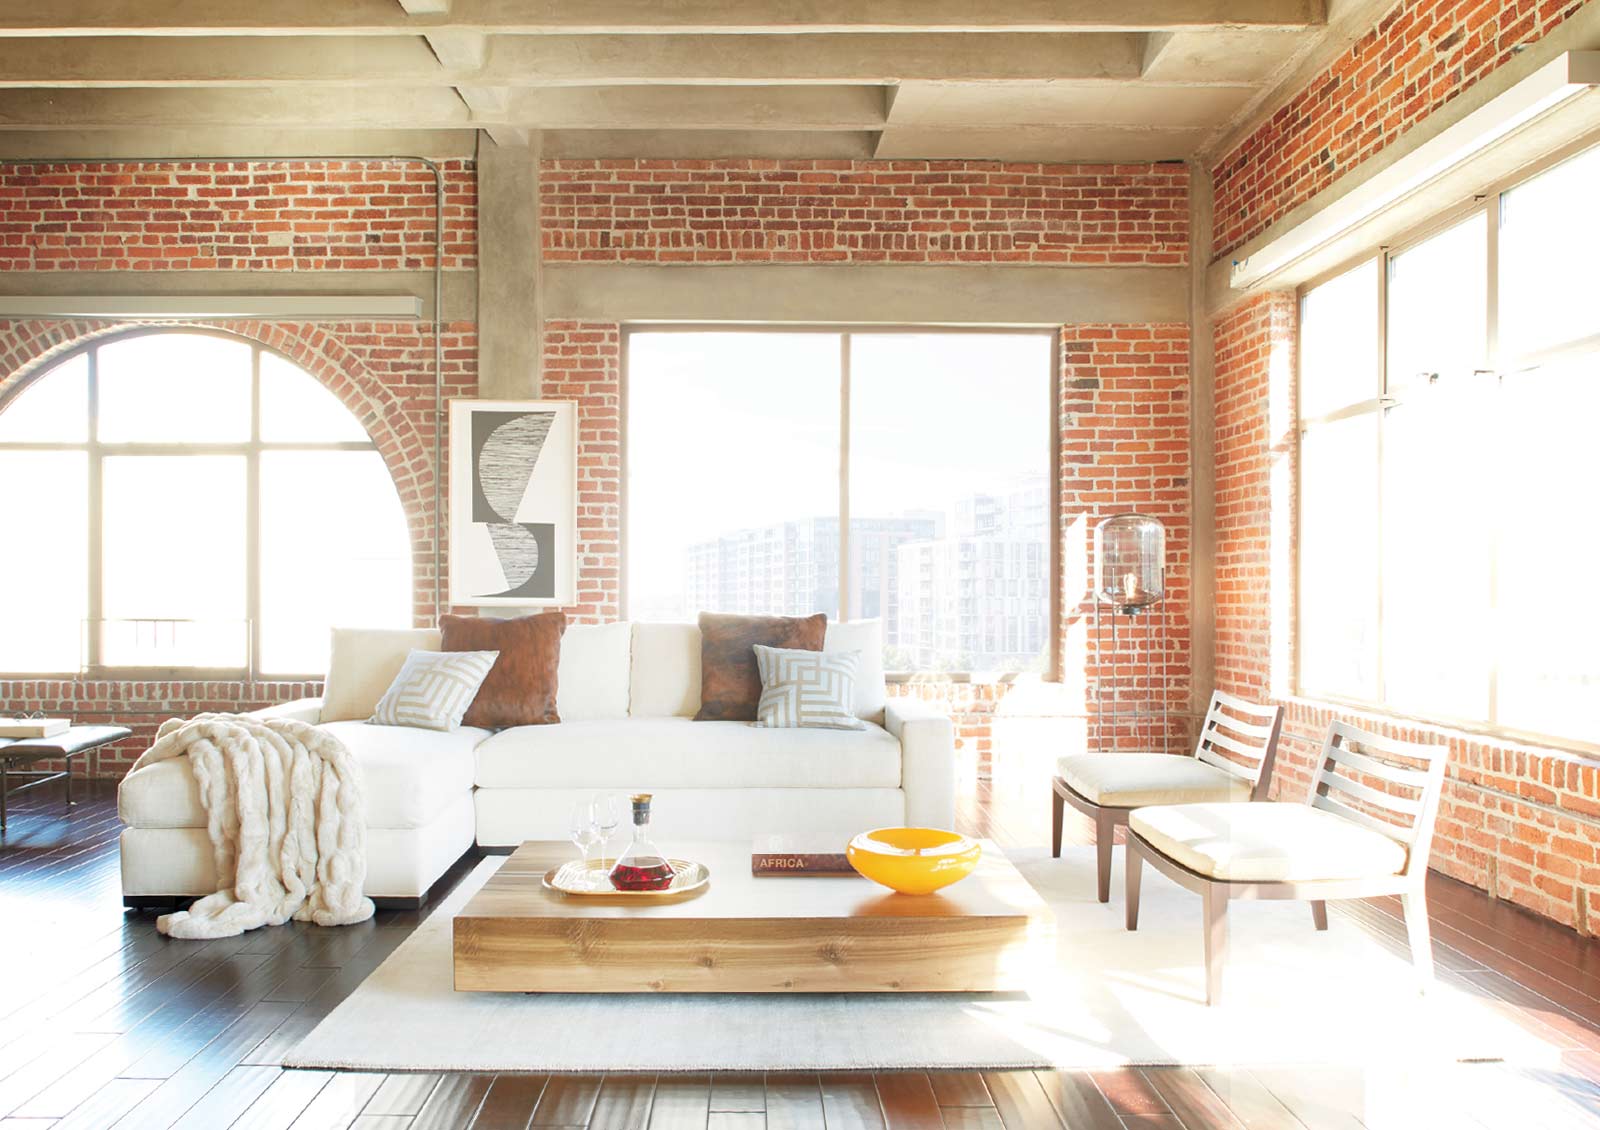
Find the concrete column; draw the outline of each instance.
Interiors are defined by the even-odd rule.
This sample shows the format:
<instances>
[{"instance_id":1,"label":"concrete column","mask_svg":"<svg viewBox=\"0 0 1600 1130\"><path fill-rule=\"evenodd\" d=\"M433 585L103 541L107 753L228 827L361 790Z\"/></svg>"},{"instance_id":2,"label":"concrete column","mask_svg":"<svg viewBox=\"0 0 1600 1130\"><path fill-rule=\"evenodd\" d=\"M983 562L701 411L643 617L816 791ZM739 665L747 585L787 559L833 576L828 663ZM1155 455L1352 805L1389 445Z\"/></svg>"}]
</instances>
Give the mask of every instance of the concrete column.
<instances>
[{"instance_id":1,"label":"concrete column","mask_svg":"<svg viewBox=\"0 0 1600 1130\"><path fill-rule=\"evenodd\" d=\"M481 133L477 164L478 192L478 273L479 395L484 398L525 399L540 396L542 359L543 295L540 283L539 192L540 136L535 132L528 145L500 145Z\"/></svg>"},{"instance_id":2,"label":"concrete column","mask_svg":"<svg viewBox=\"0 0 1600 1130\"><path fill-rule=\"evenodd\" d=\"M1203 164L1191 162L1189 188L1190 210L1190 423L1192 564L1191 577L1191 711L1204 711L1215 680L1216 582L1214 334L1207 298L1207 279L1214 225L1214 187L1209 172Z\"/></svg>"}]
</instances>

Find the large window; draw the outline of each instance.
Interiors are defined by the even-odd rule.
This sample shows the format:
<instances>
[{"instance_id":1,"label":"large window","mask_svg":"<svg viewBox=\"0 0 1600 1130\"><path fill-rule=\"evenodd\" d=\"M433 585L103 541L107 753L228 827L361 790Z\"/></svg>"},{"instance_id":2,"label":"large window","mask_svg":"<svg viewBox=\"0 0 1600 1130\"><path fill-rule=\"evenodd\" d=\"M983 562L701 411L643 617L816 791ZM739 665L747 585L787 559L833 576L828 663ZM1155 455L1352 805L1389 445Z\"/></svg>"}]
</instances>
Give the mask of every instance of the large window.
<instances>
[{"instance_id":1,"label":"large window","mask_svg":"<svg viewBox=\"0 0 1600 1130\"><path fill-rule=\"evenodd\" d=\"M412 620L409 538L398 496L381 458L360 423L314 378L276 354L235 338L199 332L150 332L108 339L70 354L0 405L0 526L9 532L0 561L0 672L57 673L150 670L307 675L324 671L331 625L406 626Z\"/></svg>"},{"instance_id":2,"label":"large window","mask_svg":"<svg viewBox=\"0 0 1600 1130\"><path fill-rule=\"evenodd\" d=\"M1299 609L1298 680L1301 693L1385 706L1399 713L1587 742L1600 740L1600 591L1586 581L1600 544L1589 498L1600 478L1594 422L1600 415L1600 307L1589 277L1600 250L1592 203L1600 197L1600 150L1592 150L1491 198L1417 239L1304 291L1301 304Z\"/></svg>"},{"instance_id":3,"label":"large window","mask_svg":"<svg viewBox=\"0 0 1600 1130\"><path fill-rule=\"evenodd\" d=\"M764 332L639 329L628 334L626 598L630 617L684 620L702 611L879 618L883 625L889 670L1036 670L1045 667L1050 647L1053 334L1037 332Z\"/></svg>"}]
</instances>

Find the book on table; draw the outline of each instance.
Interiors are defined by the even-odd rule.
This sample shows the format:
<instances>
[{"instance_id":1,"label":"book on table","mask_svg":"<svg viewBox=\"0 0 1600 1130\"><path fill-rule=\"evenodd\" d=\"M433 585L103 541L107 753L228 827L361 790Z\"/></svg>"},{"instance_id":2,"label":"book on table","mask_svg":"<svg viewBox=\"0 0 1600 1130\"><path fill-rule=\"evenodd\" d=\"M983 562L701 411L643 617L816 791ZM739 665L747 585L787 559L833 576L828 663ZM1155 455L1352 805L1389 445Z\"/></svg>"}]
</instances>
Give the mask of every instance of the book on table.
<instances>
[{"instance_id":1,"label":"book on table","mask_svg":"<svg viewBox=\"0 0 1600 1130\"><path fill-rule=\"evenodd\" d=\"M753 876L799 875L804 876L840 876L857 874L848 861L844 843L834 839L788 835L769 835L756 838L753 844L751 863Z\"/></svg>"},{"instance_id":2,"label":"book on table","mask_svg":"<svg viewBox=\"0 0 1600 1130\"><path fill-rule=\"evenodd\" d=\"M70 720L65 718L0 718L0 738L13 739L36 739L53 737L65 732L72 726Z\"/></svg>"}]
</instances>

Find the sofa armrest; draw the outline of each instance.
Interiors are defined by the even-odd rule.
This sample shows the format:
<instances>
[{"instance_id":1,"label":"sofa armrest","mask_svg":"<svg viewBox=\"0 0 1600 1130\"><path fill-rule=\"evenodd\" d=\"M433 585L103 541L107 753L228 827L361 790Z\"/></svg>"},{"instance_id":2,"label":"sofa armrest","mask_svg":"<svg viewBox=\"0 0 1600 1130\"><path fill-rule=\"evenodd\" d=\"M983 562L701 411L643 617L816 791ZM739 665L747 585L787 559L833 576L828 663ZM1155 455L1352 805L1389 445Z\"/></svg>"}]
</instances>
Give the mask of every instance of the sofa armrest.
<instances>
[{"instance_id":1,"label":"sofa armrest","mask_svg":"<svg viewBox=\"0 0 1600 1130\"><path fill-rule=\"evenodd\" d=\"M271 719L276 718L296 720L314 724L320 721L322 698L306 698L291 701L248 712L246 716L259 719Z\"/></svg>"},{"instance_id":2,"label":"sofa armrest","mask_svg":"<svg viewBox=\"0 0 1600 1130\"><path fill-rule=\"evenodd\" d=\"M914 826L953 829L955 821L956 762L953 725L949 716L930 705L915 699L890 698L886 704L885 728L900 741L902 761L902 785L905 795L907 825Z\"/></svg>"}]
</instances>

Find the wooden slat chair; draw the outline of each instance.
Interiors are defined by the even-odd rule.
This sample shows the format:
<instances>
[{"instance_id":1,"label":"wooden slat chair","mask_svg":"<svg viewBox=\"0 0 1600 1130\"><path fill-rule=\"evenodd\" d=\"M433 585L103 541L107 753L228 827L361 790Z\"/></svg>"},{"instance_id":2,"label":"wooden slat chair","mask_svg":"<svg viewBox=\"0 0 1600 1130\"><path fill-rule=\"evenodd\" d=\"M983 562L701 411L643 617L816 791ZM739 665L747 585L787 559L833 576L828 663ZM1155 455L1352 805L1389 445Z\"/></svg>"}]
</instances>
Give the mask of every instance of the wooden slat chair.
<instances>
[{"instance_id":1,"label":"wooden slat chair","mask_svg":"<svg viewBox=\"0 0 1600 1130\"><path fill-rule=\"evenodd\" d=\"M1137 928L1142 863L1146 861L1172 880L1203 897L1207 1002L1219 1001L1227 937L1226 908L1230 899L1310 900L1316 930L1328 929L1326 901L1400 895L1411 951L1423 988L1432 981L1433 968L1425 895L1425 878L1448 755L1446 748L1392 740L1335 720L1328 729L1307 803L1205 804L1147 807L1131 814L1127 839L1126 929Z\"/></svg>"},{"instance_id":2,"label":"wooden slat chair","mask_svg":"<svg viewBox=\"0 0 1600 1130\"><path fill-rule=\"evenodd\" d=\"M1213 692L1193 756L1158 753L1102 753L1065 756L1058 760L1052 799L1052 855L1060 857L1065 803L1094 821L1097 852L1099 902L1109 902L1113 845L1116 826L1127 824L1130 811L1148 805L1263 800L1270 783L1283 714L1281 707L1261 706L1217 690Z\"/></svg>"}]
</instances>

